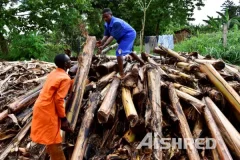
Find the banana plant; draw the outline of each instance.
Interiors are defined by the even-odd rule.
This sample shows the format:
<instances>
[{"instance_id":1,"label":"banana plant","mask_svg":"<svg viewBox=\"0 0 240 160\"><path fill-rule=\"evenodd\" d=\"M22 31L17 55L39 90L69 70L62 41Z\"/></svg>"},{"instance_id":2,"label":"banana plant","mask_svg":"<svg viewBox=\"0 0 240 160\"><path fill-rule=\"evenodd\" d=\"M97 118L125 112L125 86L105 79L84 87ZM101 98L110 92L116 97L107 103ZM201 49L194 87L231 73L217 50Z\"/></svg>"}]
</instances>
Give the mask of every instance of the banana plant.
<instances>
[{"instance_id":1,"label":"banana plant","mask_svg":"<svg viewBox=\"0 0 240 160\"><path fill-rule=\"evenodd\" d=\"M208 16L207 15L208 19L209 20L202 20L207 23L209 27L210 25L211 29L211 30L216 31L218 31L220 29L221 25L220 21L219 23L219 18L215 18Z\"/></svg>"},{"instance_id":2,"label":"banana plant","mask_svg":"<svg viewBox=\"0 0 240 160\"><path fill-rule=\"evenodd\" d=\"M234 24L239 26L240 24L239 19L240 21L239 17L235 17L231 18L230 17L227 9L225 12L226 13L216 12L221 16L220 21L222 23L223 29L223 46L226 47L227 45L227 37L228 31L231 25L235 25Z\"/></svg>"}]
</instances>

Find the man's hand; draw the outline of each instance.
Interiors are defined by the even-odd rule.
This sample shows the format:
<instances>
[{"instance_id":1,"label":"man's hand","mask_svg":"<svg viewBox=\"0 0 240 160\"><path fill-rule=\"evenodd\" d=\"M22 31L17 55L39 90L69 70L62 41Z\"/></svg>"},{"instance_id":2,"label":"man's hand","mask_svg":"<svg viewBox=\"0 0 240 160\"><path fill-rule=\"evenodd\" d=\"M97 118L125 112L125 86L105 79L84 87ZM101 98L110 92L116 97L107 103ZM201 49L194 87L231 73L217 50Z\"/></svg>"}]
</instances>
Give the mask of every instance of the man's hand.
<instances>
[{"instance_id":1,"label":"man's hand","mask_svg":"<svg viewBox=\"0 0 240 160\"><path fill-rule=\"evenodd\" d=\"M104 46L99 46L98 49L97 54L101 54L101 53L104 48Z\"/></svg>"},{"instance_id":2,"label":"man's hand","mask_svg":"<svg viewBox=\"0 0 240 160\"><path fill-rule=\"evenodd\" d=\"M97 47L99 47L103 44L102 43L101 41L97 41L96 44Z\"/></svg>"},{"instance_id":3,"label":"man's hand","mask_svg":"<svg viewBox=\"0 0 240 160\"><path fill-rule=\"evenodd\" d=\"M68 121L66 117L62 118L61 119L61 130L64 130L62 131L73 133L74 131L71 127L69 122Z\"/></svg>"}]
</instances>

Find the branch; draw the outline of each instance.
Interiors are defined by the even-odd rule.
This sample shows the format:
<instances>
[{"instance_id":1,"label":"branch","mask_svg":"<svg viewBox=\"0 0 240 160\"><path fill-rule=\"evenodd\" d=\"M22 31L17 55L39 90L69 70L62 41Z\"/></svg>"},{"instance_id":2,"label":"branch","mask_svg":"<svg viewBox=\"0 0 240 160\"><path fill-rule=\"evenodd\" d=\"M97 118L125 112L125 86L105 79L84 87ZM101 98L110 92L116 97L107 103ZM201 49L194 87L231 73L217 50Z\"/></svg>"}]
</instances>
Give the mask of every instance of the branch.
<instances>
[{"instance_id":1,"label":"branch","mask_svg":"<svg viewBox=\"0 0 240 160\"><path fill-rule=\"evenodd\" d=\"M141 8L144 9L144 6L142 1L140 0L138 0L138 2Z\"/></svg>"},{"instance_id":2,"label":"branch","mask_svg":"<svg viewBox=\"0 0 240 160\"><path fill-rule=\"evenodd\" d=\"M150 0L146 9L148 9L152 1L153 0Z\"/></svg>"}]
</instances>

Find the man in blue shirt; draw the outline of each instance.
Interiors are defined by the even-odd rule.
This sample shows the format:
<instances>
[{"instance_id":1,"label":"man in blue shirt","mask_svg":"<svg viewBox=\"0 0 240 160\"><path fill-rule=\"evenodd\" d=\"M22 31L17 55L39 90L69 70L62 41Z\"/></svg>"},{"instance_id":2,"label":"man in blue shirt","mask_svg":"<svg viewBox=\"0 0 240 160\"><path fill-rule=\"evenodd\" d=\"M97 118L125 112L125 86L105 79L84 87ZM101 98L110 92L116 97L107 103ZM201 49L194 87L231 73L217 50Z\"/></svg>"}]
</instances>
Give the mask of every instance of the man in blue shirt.
<instances>
[{"instance_id":1,"label":"man in blue shirt","mask_svg":"<svg viewBox=\"0 0 240 160\"><path fill-rule=\"evenodd\" d=\"M117 18L112 15L112 11L108 8L107 8L103 10L102 15L103 18L105 22L104 27L104 36L101 41L97 41L97 46L100 52L115 39L119 45L116 51L117 61L118 61L119 71L121 78L124 78L125 75L123 69L123 56L125 56L129 54L142 65L144 64L143 60L142 60L134 53L133 52L133 47L136 36L136 32L128 23L123 20L119 18Z\"/></svg>"}]
</instances>

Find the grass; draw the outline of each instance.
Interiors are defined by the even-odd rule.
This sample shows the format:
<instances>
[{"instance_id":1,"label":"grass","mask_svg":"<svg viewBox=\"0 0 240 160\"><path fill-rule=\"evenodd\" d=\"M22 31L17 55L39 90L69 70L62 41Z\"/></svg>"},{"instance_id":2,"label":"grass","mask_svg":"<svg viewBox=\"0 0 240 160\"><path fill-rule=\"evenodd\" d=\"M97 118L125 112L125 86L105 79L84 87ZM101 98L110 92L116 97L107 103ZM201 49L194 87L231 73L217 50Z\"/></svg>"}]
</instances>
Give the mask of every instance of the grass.
<instances>
[{"instance_id":1,"label":"grass","mask_svg":"<svg viewBox=\"0 0 240 160\"><path fill-rule=\"evenodd\" d=\"M200 34L197 36L191 38L182 42L183 43L176 44L174 48L175 51L187 52L191 52L195 51L198 52L203 55L210 55L215 58L219 58L222 59L227 62L234 64L240 65L240 44L239 46L240 38L240 31L236 30L234 31L229 31L228 36L227 47L225 48L223 47L222 40L222 32L217 32L204 34Z\"/></svg>"}]
</instances>

